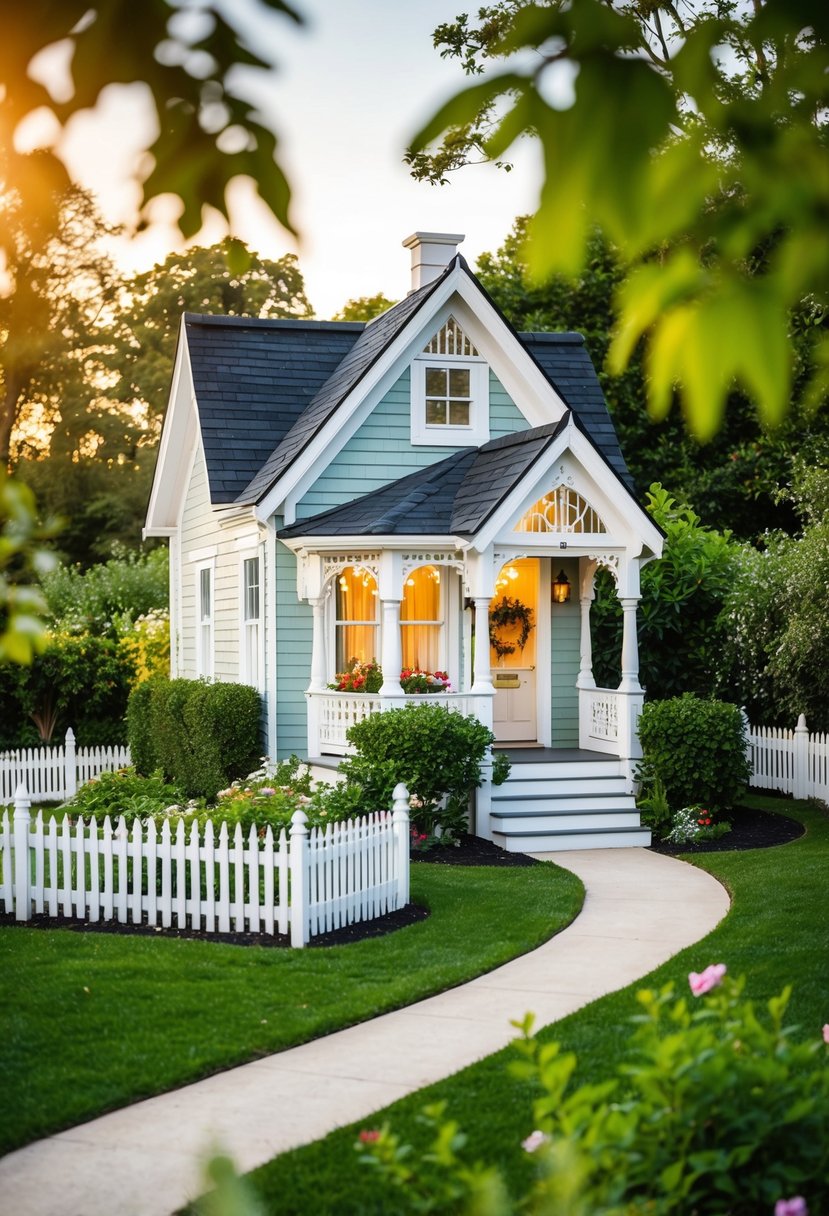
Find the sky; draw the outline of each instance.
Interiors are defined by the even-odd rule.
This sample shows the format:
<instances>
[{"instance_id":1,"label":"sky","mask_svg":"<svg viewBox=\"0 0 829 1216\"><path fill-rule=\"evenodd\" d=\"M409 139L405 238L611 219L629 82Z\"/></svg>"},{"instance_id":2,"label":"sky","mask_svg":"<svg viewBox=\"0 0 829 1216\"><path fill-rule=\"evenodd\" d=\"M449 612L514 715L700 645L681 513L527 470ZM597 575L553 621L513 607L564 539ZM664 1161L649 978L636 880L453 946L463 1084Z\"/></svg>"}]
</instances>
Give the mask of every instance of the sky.
<instances>
[{"instance_id":1,"label":"sky","mask_svg":"<svg viewBox=\"0 0 829 1216\"><path fill-rule=\"evenodd\" d=\"M275 223L248 183L237 183L231 202L234 231L261 255L273 259L291 251L297 254L309 297L318 318L330 317L349 299L383 292L390 299L401 299L410 286L410 255L400 242L415 230L465 233L461 251L472 265L480 252L498 249L516 216L534 208L539 177L532 146L520 149L511 174L488 166L469 167L454 175L450 185L439 187L413 181L401 159L409 138L433 111L466 81L457 63L442 61L432 45L432 30L464 8L459 0L295 0L307 21L301 29L275 14L257 19L251 28L255 45L277 60L278 69L257 86L256 100L273 122L280 138L281 159L294 191L293 219L302 236L299 245ZM74 176L95 194L108 221L131 224L139 199L138 187L130 178L141 142L151 131L139 86L110 88L94 115L74 117L63 146ZM126 273L146 269L183 245L169 219L176 211L170 200L160 200L151 211L156 221L144 236L117 242L116 255ZM197 237L197 243L212 243L225 233L216 215ZM233 0L234 13L254 10L250 0Z\"/></svg>"}]
</instances>

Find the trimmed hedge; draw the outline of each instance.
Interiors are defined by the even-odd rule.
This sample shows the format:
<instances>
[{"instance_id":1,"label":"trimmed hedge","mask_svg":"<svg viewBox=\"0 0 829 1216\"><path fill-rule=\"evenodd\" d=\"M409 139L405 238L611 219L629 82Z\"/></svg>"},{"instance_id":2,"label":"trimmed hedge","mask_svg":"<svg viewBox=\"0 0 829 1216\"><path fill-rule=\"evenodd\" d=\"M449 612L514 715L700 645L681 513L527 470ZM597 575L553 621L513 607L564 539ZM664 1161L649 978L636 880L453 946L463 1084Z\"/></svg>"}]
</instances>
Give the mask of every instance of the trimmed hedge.
<instances>
[{"instance_id":1,"label":"trimmed hedge","mask_svg":"<svg viewBox=\"0 0 829 1216\"><path fill-rule=\"evenodd\" d=\"M137 687L130 696L127 716L129 740L133 761L138 772L146 776L159 770L165 779L181 786L189 797L215 798L218 791L257 767L261 753L261 700L257 691L247 685L179 679L153 679Z\"/></svg>"},{"instance_id":2,"label":"trimmed hedge","mask_svg":"<svg viewBox=\"0 0 829 1216\"><path fill-rule=\"evenodd\" d=\"M652 790L657 780L661 782L672 811L698 803L716 811L730 808L747 784L750 774L746 752L745 725L739 707L725 702L701 699L687 692L681 697L645 703L639 722L639 735L643 751L639 772L646 790Z\"/></svg>"}]
</instances>

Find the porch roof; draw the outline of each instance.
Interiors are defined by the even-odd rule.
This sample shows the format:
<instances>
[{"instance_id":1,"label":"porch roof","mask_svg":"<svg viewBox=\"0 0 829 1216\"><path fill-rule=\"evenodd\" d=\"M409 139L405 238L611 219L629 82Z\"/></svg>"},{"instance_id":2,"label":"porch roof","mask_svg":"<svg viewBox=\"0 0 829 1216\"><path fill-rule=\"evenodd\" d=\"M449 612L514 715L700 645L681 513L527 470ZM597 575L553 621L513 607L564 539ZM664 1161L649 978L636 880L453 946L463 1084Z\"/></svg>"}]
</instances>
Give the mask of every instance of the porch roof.
<instances>
[{"instance_id":1,"label":"porch roof","mask_svg":"<svg viewBox=\"0 0 829 1216\"><path fill-rule=\"evenodd\" d=\"M568 423L569 412L558 422L501 437L478 448L464 449L425 469L416 471L360 498L300 521L279 531L279 538L387 535L448 535L473 536Z\"/></svg>"}]
</instances>

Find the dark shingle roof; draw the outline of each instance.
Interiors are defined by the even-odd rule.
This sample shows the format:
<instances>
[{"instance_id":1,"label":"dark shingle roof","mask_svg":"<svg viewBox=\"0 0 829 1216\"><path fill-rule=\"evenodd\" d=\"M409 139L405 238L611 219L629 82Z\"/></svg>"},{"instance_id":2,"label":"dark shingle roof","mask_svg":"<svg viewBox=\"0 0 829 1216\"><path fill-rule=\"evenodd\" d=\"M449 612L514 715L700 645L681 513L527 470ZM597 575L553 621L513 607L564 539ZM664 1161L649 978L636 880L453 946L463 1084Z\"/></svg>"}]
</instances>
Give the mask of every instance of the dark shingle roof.
<instances>
[{"instance_id":1,"label":"dark shingle roof","mask_svg":"<svg viewBox=\"0 0 829 1216\"><path fill-rule=\"evenodd\" d=\"M363 324L222 317L186 314L184 320L208 472L211 500L214 504L233 503L306 408L329 375L340 366L365 328Z\"/></svg>"},{"instance_id":2,"label":"dark shingle roof","mask_svg":"<svg viewBox=\"0 0 829 1216\"><path fill-rule=\"evenodd\" d=\"M304 449L437 286L439 278L408 295L405 299L370 322L338 366L319 389L308 407L274 449L240 497L239 502L258 502Z\"/></svg>"},{"instance_id":3,"label":"dark shingle roof","mask_svg":"<svg viewBox=\"0 0 829 1216\"><path fill-rule=\"evenodd\" d=\"M559 422L501 437L475 449L464 449L435 464L404 477L358 499L296 523L277 533L283 539L302 536L424 535L428 534L473 536L568 423L569 412Z\"/></svg>"}]
</instances>

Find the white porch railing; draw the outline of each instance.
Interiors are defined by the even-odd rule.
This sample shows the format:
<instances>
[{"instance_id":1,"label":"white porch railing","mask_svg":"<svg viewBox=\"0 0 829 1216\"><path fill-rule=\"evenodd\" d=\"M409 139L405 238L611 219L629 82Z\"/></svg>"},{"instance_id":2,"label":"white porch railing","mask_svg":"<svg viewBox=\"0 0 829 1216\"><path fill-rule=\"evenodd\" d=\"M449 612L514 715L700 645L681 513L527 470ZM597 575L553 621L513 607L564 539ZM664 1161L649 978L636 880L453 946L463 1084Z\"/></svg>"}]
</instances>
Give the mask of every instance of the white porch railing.
<instances>
[{"instance_id":1,"label":"white porch railing","mask_svg":"<svg viewBox=\"0 0 829 1216\"><path fill-rule=\"evenodd\" d=\"M22 749L0 753L0 806L11 802L19 785L23 783L36 802L61 802L75 794L79 786L105 771L113 771L131 764L129 747L76 748L74 731L70 728L66 733L64 745Z\"/></svg>"},{"instance_id":2,"label":"white porch railing","mask_svg":"<svg viewBox=\"0 0 829 1216\"><path fill-rule=\"evenodd\" d=\"M749 783L752 787L770 789L792 794L796 798L816 797L829 802L829 734L809 734L804 715L800 714L795 731L771 727L756 727L747 724L747 743L752 772Z\"/></svg>"},{"instance_id":3,"label":"white porch railing","mask_svg":"<svg viewBox=\"0 0 829 1216\"><path fill-rule=\"evenodd\" d=\"M24 923L34 914L195 930L203 934L238 933L290 934L292 946L305 946L311 937L357 922L376 918L408 904L410 832L406 786L395 787L393 811L307 831L305 812L295 811L289 835L283 829L276 840L269 826L261 837L253 825L245 838L238 823L231 838L224 822L217 833L209 820L202 833L195 822L188 831L180 819L174 832L166 819L159 831L152 819L144 825L136 818L130 830L122 817L114 828L108 816L100 826L95 818L44 822L41 811L32 822L28 793L22 785L17 792L13 820L5 810L0 821L0 908Z\"/></svg>"},{"instance_id":4,"label":"white porch railing","mask_svg":"<svg viewBox=\"0 0 829 1216\"><path fill-rule=\"evenodd\" d=\"M490 727L492 723L491 697L454 693L416 694L401 694L399 698L382 697L378 694L359 694L331 691L308 691L306 695L309 705L309 754L346 755L352 750L346 736L349 728L374 713L411 704L440 704L452 711L467 715L473 715Z\"/></svg>"}]
</instances>

